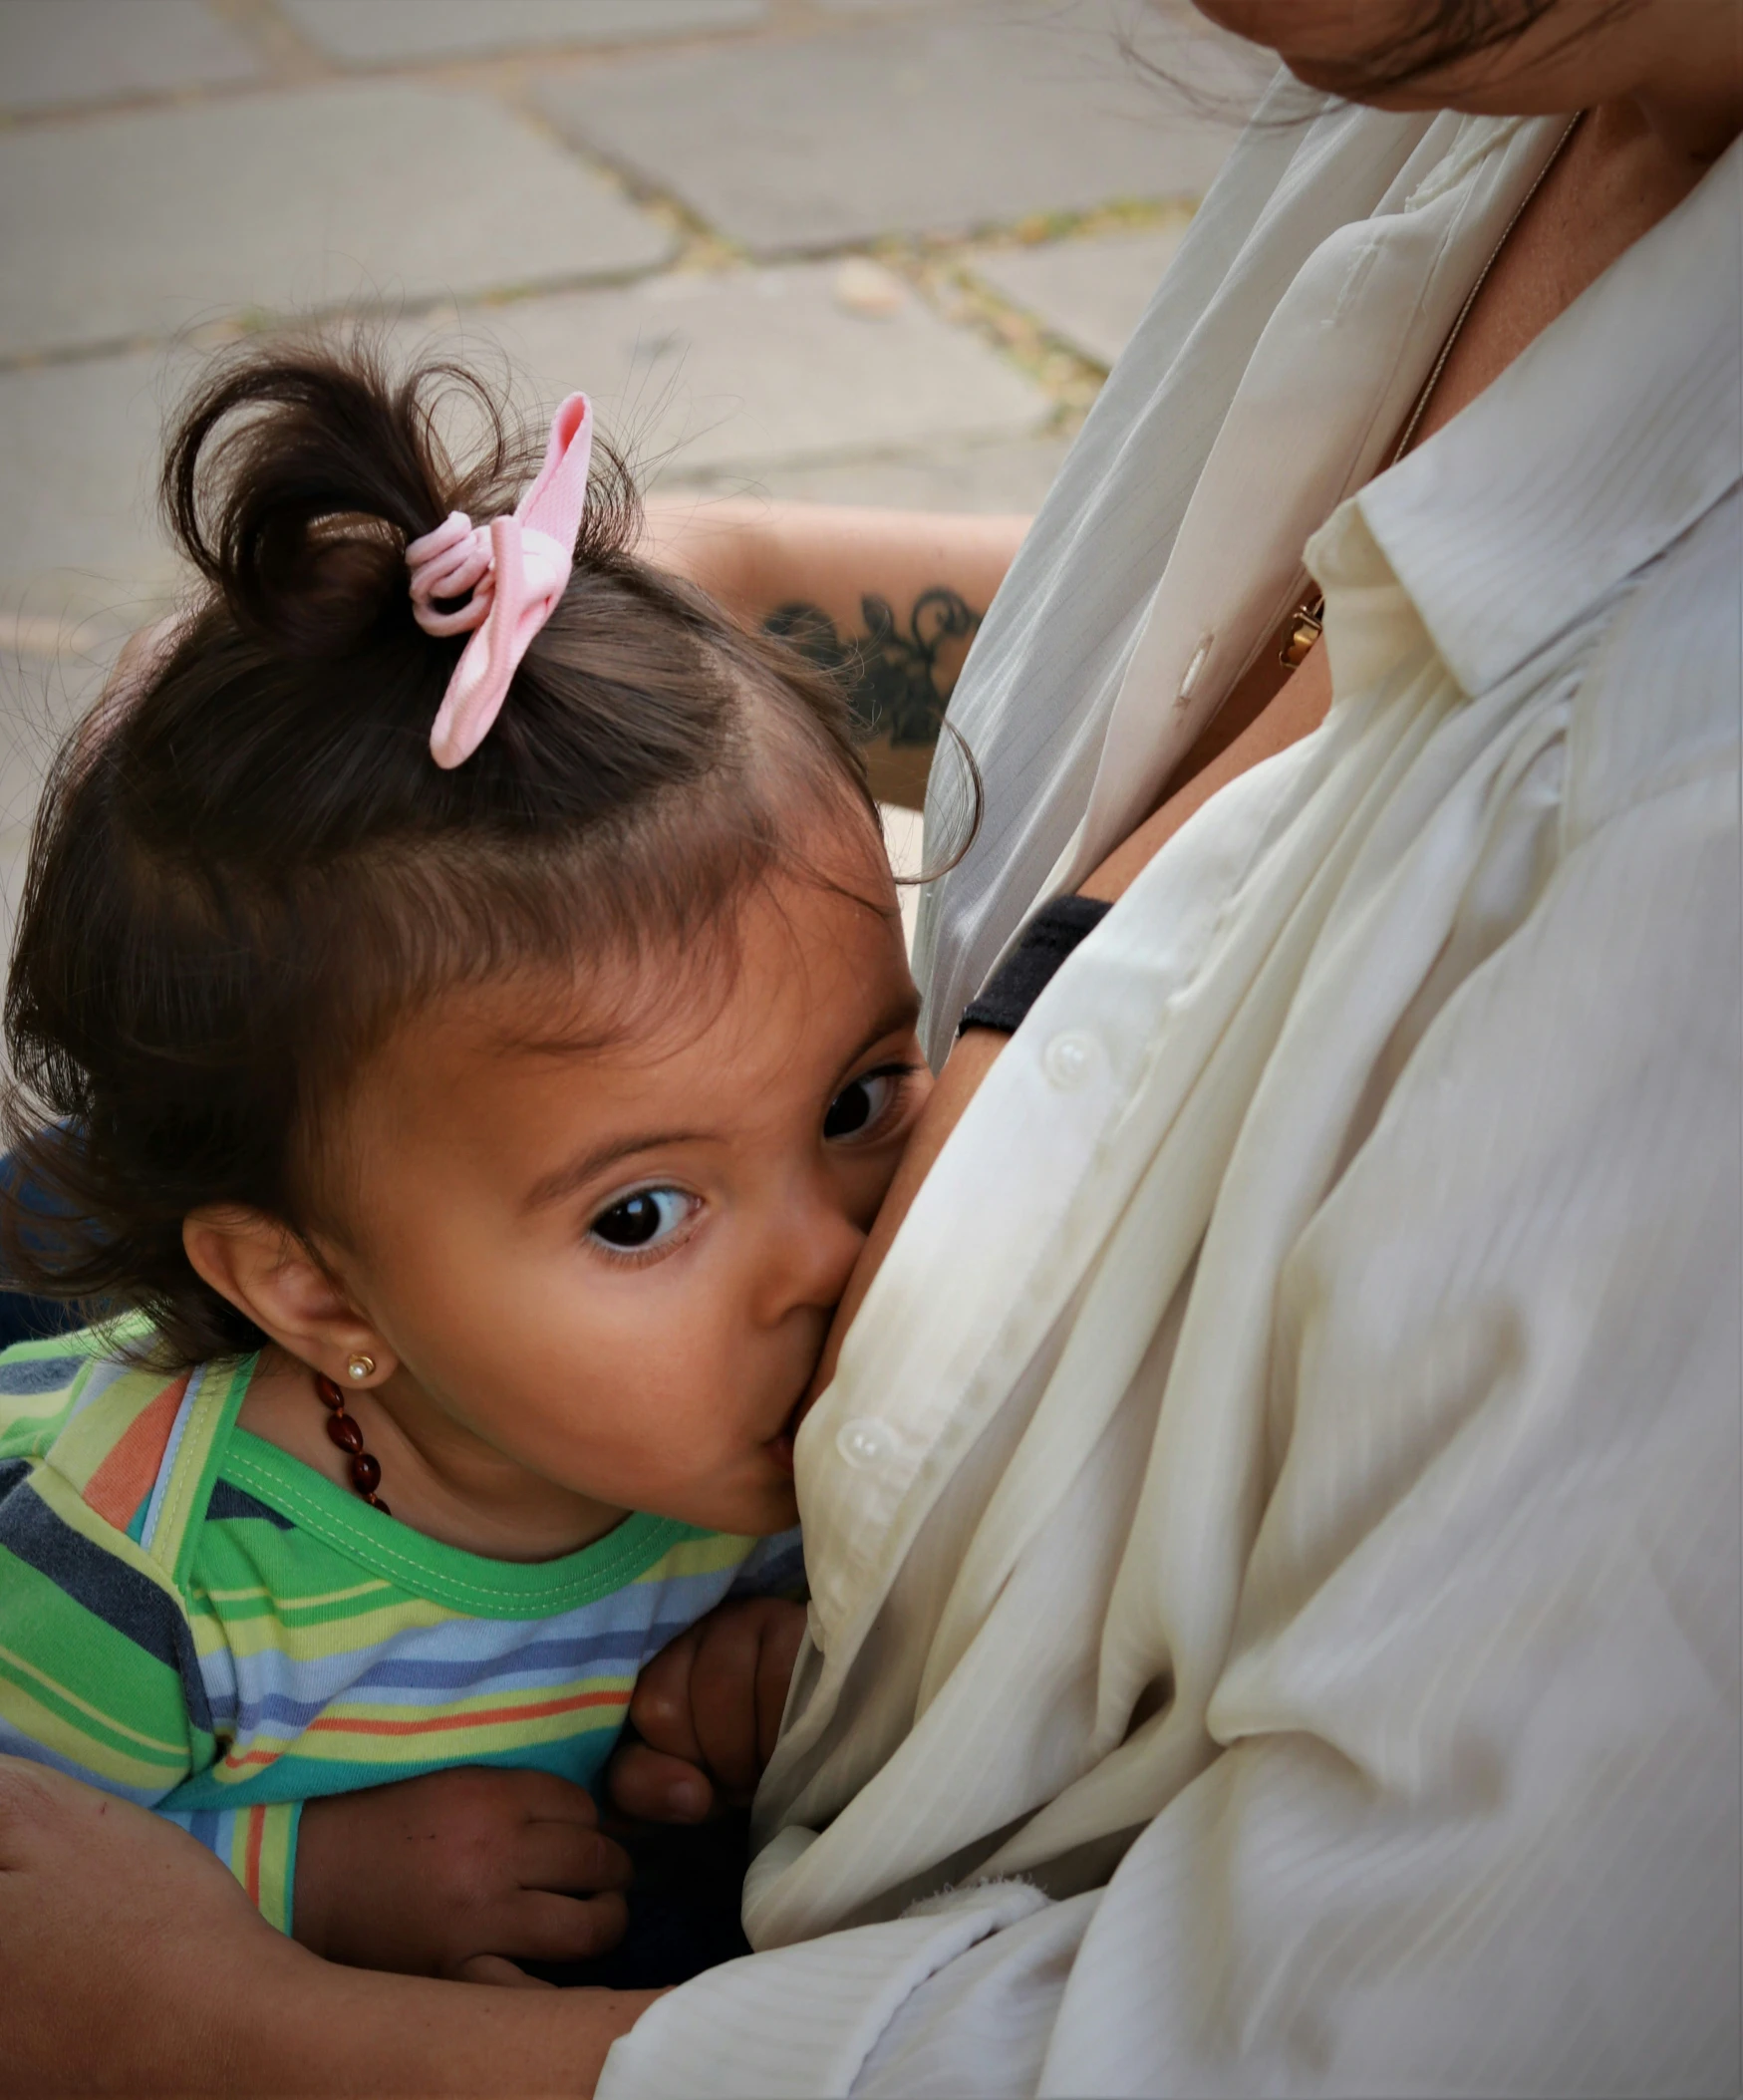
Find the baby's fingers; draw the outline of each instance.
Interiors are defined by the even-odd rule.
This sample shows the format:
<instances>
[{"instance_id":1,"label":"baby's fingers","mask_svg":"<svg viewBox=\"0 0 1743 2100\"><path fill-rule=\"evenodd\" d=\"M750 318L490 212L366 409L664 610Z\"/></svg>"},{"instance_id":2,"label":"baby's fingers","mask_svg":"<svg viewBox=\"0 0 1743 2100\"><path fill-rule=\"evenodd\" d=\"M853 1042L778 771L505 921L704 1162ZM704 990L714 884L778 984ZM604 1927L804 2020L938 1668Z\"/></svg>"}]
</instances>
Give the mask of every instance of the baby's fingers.
<instances>
[{"instance_id":1,"label":"baby's fingers","mask_svg":"<svg viewBox=\"0 0 1743 2100\"><path fill-rule=\"evenodd\" d=\"M511 1905L512 1945L503 1950L516 1958L556 1961L588 1959L606 1952L618 1945L627 1927L627 1907L623 1895L613 1892L580 1898L538 1890L526 1890Z\"/></svg>"},{"instance_id":2,"label":"baby's fingers","mask_svg":"<svg viewBox=\"0 0 1743 2100\"><path fill-rule=\"evenodd\" d=\"M700 1763L704 1760L692 1717L691 1676L702 1635L695 1626L663 1648L641 1670L630 1702L629 1719L646 1744L673 1757Z\"/></svg>"},{"instance_id":3,"label":"baby's fingers","mask_svg":"<svg viewBox=\"0 0 1743 2100\"><path fill-rule=\"evenodd\" d=\"M482 1954L469 1957L455 1964L450 1972L451 1979L500 1987L521 1988L553 1988L558 1987L545 1979L532 1976L513 1962L495 1954Z\"/></svg>"},{"instance_id":4,"label":"baby's fingers","mask_svg":"<svg viewBox=\"0 0 1743 2100\"><path fill-rule=\"evenodd\" d=\"M631 1739L620 1748L609 1767L608 1784L612 1802L623 1815L639 1820L668 1823L690 1823L704 1821L714 1805L714 1789L707 1775L691 1762Z\"/></svg>"},{"instance_id":5,"label":"baby's fingers","mask_svg":"<svg viewBox=\"0 0 1743 2100\"><path fill-rule=\"evenodd\" d=\"M528 1821L516 1836L511 1861L514 1879L522 1890L542 1890L565 1894L593 1894L628 1888L633 1877L632 1862L622 1847L597 1831L570 1821Z\"/></svg>"},{"instance_id":6,"label":"baby's fingers","mask_svg":"<svg viewBox=\"0 0 1743 2100\"><path fill-rule=\"evenodd\" d=\"M759 1778L757 1676L762 1628L760 1611L739 1606L719 1611L702 1623L704 1635L691 1676L690 1697L694 1723L710 1771L725 1789L747 1798Z\"/></svg>"},{"instance_id":7,"label":"baby's fingers","mask_svg":"<svg viewBox=\"0 0 1743 2100\"><path fill-rule=\"evenodd\" d=\"M444 1973L476 1980L509 1981L498 1973L481 1979L476 1972L476 1963L493 1955L510 1962L535 1961L565 1962L589 1959L610 1950L621 1939L628 1923L624 1897L614 1892L582 1899L541 1890L523 1890L493 1908L490 1914L473 1922L466 1938L475 1951L455 1957Z\"/></svg>"}]
</instances>

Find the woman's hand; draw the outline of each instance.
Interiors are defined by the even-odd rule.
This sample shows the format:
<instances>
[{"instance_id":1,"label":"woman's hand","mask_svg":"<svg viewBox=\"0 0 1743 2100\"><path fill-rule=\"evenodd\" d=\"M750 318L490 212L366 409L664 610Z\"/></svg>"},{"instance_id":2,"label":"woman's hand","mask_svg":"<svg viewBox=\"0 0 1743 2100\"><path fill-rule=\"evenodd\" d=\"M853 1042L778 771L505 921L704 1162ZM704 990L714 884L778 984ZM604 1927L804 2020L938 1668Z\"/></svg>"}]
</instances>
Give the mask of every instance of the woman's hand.
<instances>
[{"instance_id":1,"label":"woman's hand","mask_svg":"<svg viewBox=\"0 0 1743 2100\"><path fill-rule=\"evenodd\" d=\"M524 1960L565 1961L596 1957L619 1943L628 1920L623 1894L633 1873L627 1853L598 1830L594 1801L583 1788L540 1771L461 1767L307 1804L299 1821L293 1926L297 1941L330 1960L368 1968L517 1986L544 1987L515 1964Z\"/></svg>"},{"instance_id":2,"label":"woman's hand","mask_svg":"<svg viewBox=\"0 0 1743 2100\"><path fill-rule=\"evenodd\" d=\"M216 1859L176 1827L38 1765L0 1757L0 2092L10 2096L199 2094L491 2096L560 2094L581 2100L592 2094L607 2052L659 1992L590 1990L508 1992L342 1967L321 1960L267 1925Z\"/></svg>"},{"instance_id":3,"label":"woman's hand","mask_svg":"<svg viewBox=\"0 0 1743 2100\"><path fill-rule=\"evenodd\" d=\"M241 1989L274 1991L289 1964L308 1958L266 1925L227 1869L183 1832L138 1808L109 1798L36 1764L0 1758L0 2091L17 2096L78 2092L215 2091L229 2080L231 2065L225 2043L226 1996Z\"/></svg>"},{"instance_id":4,"label":"woman's hand","mask_svg":"<svg viewBox=\"0 0 1743 2100\"><path fill-rule=\"evenodd\" d=\"M629 1713L639 1738L626 1741L614 1758L607 1779L613 1804L625 1815L655 1822L696 1822L707 1816L719 1801L728 1805L748 1802L772 1751L806 1621L804 1607L771 1597L725 1602L671 1643L641 1671Z\"/></svg>"}]
</instances>

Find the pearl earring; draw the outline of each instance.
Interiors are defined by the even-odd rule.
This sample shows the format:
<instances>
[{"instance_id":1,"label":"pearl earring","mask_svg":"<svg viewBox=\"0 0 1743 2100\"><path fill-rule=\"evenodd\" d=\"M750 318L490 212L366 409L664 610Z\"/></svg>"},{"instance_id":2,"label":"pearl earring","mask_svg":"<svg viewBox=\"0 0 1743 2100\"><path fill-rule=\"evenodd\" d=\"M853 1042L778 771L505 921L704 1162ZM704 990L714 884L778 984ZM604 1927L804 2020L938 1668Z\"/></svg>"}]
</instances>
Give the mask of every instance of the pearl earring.
<instances>
[{"instance_id":1,"label":"pearl earring","mask_svg":"<svg viewBox=\"0 0 1743 2100\"><path fill-rule=\"evenodd\" d=\"M352 1380L360 1382L373 1373L376 1367L375 1360L371 1354L360 1351L352 1354L348 1360L347 1369Z\"/></svg>"}]
</instances>

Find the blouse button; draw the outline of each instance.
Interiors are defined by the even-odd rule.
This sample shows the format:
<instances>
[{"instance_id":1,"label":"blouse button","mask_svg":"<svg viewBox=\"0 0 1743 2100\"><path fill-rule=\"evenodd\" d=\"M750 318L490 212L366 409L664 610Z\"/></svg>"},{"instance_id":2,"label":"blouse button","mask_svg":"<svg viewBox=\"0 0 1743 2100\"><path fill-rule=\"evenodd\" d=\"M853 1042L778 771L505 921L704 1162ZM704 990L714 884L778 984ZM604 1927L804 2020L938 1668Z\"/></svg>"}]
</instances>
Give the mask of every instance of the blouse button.
<instances>
[{"instance_id":1,"label":"blouse button","mask_svg":"<svg viewBox=\"0 0 1743 2100\"><path fill-rule=\"evenodd\" d=\"M873 1418L858 1417L849 1420L838 1430L835 1441L837 1450L846 1463L858 1469L865 1469L881 1463L891 1455L893 1444L889 1431L883 1423Z\"/></svg>"},{"instance_id":2,"label":"blouse button","mask_svg":"<svg viewBox=\"0 0 1743 2100\"><path fill-rule=\"evenodd\" d=\"M1049 1081L1060 1090L1071 1091L1081 1087L1091 1076L1097 1052L1096 1041L1085 1033L1073 1031L1061 1034L1048 1043L1042 1054L1042 1067Z\"/></svg>"}]
</instances>

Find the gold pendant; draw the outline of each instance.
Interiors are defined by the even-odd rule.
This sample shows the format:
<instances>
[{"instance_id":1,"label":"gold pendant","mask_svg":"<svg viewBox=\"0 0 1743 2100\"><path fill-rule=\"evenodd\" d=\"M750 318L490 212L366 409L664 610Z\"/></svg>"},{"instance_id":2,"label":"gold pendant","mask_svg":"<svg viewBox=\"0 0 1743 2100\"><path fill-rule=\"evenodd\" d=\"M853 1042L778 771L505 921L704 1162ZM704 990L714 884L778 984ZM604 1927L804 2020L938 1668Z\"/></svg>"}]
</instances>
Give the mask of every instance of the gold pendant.
<instances>
[{"instance_id":1,"label":"gold pendant","mask_svg":"<svg viewBox=\"0 0 1743 2100\"><path fill-rule=\"evenodd\" d=\"M1323 594L1314 594L1311 598L1304 600L1292 617L1291 632L1280 653L1279 662L1292 670L1301 666L1322 633Z\"/></svg>"}]
</instances>

